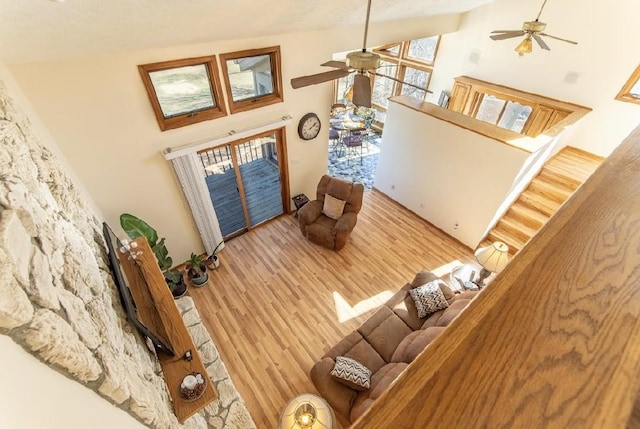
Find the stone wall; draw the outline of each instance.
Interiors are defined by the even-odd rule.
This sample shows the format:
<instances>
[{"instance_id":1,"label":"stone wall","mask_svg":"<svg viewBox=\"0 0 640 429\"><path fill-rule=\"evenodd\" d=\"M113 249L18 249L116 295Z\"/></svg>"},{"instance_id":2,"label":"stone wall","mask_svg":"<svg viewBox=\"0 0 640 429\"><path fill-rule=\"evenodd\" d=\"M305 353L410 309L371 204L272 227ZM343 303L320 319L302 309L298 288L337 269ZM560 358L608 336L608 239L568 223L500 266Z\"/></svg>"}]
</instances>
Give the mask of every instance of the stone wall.
<instances>
[{"instance_id":1,"label":"stone wall","mask_svg":"<svg viewBox=\"0 0 640 429\"><path fill-rule=\"evenodd\" d=\"M102 235L101 222L93 211L90 202L81 195L51 152L40 142L27 117L10 97L4 84L0 82L0 292L0 334L7 335L50 367L85 385L152 428L181 428L175 417L157 361L135 330L127 322L109 269ZM254 426L226 371L205 328L194 319L198 314L188 297L180 305L205 362L220 392L220 399L184 423L186 428L242 428Z\"/></svg>"}]
</instances>

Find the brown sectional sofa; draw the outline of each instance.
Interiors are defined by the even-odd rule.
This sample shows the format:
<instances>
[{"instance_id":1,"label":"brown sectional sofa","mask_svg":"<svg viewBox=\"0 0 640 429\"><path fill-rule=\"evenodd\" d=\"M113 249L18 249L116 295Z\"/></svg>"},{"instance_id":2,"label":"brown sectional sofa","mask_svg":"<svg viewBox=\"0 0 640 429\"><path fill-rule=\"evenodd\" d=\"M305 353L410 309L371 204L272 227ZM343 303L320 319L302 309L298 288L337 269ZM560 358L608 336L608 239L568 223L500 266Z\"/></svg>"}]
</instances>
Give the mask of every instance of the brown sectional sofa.
<instances>
[{"instance_id":1,"label":"brown sectional sofa","mask_svg":"<svg viewBox=\"0 0 640 429\"><path fill-rule=\"evenodd\" d=\"M373 402L386 389L429 343L441 333L445 328L467 305L478 292L472 291L455 294L445 285L440 286L449 304L448 308L436 312L423 319L418 317L415 305L408 291L438 278L432 273L424 270L416 275L412 282L406 285L356 330L352 332L326 353L311 369L311 378L317 390L329 403L335 411L345 417L348 421L353 422L370 407ZM364 391L358 391L338 382L330 374L337 356L346 356L356 360L372 371L370 388Z\"/></svg>"}]
</instances>

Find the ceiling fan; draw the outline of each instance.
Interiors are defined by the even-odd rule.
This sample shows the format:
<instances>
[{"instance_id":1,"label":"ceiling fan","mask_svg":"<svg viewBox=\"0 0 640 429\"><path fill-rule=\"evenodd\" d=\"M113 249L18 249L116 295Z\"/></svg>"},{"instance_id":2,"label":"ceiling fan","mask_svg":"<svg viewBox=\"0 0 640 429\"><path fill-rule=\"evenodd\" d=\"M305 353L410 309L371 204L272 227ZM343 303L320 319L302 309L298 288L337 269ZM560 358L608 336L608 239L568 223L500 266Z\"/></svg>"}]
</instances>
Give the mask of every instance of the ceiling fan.
<instances>
[{"instance_id":1,"label":"ceiling fan","mask_svg":"<svg viewBox=\"0 0 640 429\"><path fill-rule=\"evenodd\" d=\"M532 51L532 40L533 38L542 49L550 51L550 49L541 36L543 36L562 41L573 44L577 44L577 42L561 38L544 33L546 27L546 23L539 21L542 12L546 4L547 0L544 0L536 19L533 21L526 21L523 23L522 30L500 30L492 31L491 39L496 40L500 40L523 36L524 34L525 38L516 46L515 51L521 56Z\"/></svg>"},{"instance_id":2,"label":"ceiling fan","mask_svg":"<svg viewBox=\"0 0 640 429\"><path fill-rule=\"evenodd\" d=\"M334 67L335 70L319 73L313 75L303 76L291 79L291 84L294 89L326 82L347 76L352 73L357 72L354 76L353 91L353 97L352 101L354 105L366 107L371 107L371 88L370 75L380 76L425 91L425 88L414 85L384 74L374 72L380 65L380 56L373 52L367 51L366 47L371 5L371 0L368 0L363 42L363 46L361 50L348 53L346 57L346 61L336 61L334 60L325 62L320 66Z\"/></svg>"}]
</instances>

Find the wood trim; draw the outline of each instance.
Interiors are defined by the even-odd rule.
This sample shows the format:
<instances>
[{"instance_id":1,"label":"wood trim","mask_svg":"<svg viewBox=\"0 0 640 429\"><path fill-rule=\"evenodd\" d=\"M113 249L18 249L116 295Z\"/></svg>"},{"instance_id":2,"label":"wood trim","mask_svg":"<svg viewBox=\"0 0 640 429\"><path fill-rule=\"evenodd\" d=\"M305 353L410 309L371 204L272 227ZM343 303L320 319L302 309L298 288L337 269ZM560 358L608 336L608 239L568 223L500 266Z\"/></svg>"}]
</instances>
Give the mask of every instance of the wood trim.
<instances>
[{"instance_id":1,"label":"wood trim","mask_svg":"<svg viewBox=\"0 0 640 429\"><path fill-rule=\"evenodd\" d=\"M206 56L194 58L174 60L148 64L139 65L138 69L154 112L157 121L161 131L178 128L207 120L215 119L227 115L225 104L221 89L215 56ZM216 104L216 106L209 109L177 115L169 118L165 118L158 100L157 95L149 74L151 72L201 64L206 67L209 78L211 94Z\"/></svg>"},{"instance_id":2,"label":"wood trim","mask_svg":"<svg viewBox=\"0 0 640 429\"><path fill-rule=\"evenodd\" d=\"M640 64L632 74L628 80L622 88L618 94L615 99L621 101L629 102L631 103L640 104L640 98L633 96L630 92L632 88L640 79Z\"/></svg>"},{"instance_id":3,"label":"wood trim","mask_svg":"<svg viewBox=\"0 0 640 429\"><path fill-rule=\"evenodd\" d=\"M154 308L154 314L148 316L154 318L162 325L168 341L176 355L172 357L160 352L157 355L167 387L168 392L172 400L175 415L181 423L213 401L218 398L218 393L206 370L195 345L186 327L152 251L146 239L142 237L135 240L141 253L138 266L133 260L121 258L121 264L129 279L132 270L140 269L146 284L132 285L132 293L140 312L141 308ZM179 394L180 385L185 376L198 371L206 378L208 384L201 397L193 401L184 401ZM191 352L192 360L183 359L187 351ZM136 288L147 290L142 294L134 294Z\"/></svg>"},{"instance_id":4,"label":"wood trim","mask_svg":"<svg viewBox=\"0 0 640 429\"><path fill-rule=\"evenodd\" d=\"M594 428L625 427L638 393L640 328L640 260L636 243L640 242L640 187L640 129L636 129L495 279L401 375L354 425L352 429L425 426L452 427L540 427L551 428L584 427ZM418 407L414 404L436 404Z\"/></svg>"},{"instance_id":5,"label":"wood trim","mask_svg":"<svg viewBox=\"0 0 640 429\"><path fill-rule=\"evenodd\" d=\"M489 94L501 99L514 102L531 107L532 111L522 129L520 134L535 137L544 132L548 134L547 130L551 129L565 117L571 117L570 122L573 123L592 110L586 107L546 97L464 76L455 78L450 104L455 111L460 111L475 118L484 94ZM464 93L465 101L457 100L460 93L458 87L463 87L469 94ZM552 113L547 115L548 110Z\"/></svg>"},{"instance_id":6,"label":"wood trim","mask_svg":"<svg viewBox=\"0 0 640 429\"><path fill-rule=\"evenodd\" d=\"M283 102L283 88L281 72L281 57L280 46L271 46L273 47L260 48L220 54L221 67L230 111L232 114L254 109L277 103ZM261 55L270 55L271 74L273 85L273 94L263 95L240 101L234 101L228 73L227 61L235 59L257 56Z\"/></svg>"}]
</instances>

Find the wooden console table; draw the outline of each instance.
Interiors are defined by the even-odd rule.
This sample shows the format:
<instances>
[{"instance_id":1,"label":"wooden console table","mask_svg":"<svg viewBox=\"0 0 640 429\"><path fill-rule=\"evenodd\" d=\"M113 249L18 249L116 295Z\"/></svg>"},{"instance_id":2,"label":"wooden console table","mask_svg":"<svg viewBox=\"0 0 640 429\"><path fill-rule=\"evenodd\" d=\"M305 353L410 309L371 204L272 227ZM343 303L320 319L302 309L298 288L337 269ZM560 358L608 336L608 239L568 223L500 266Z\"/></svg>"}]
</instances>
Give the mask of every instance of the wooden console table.
<instances>
[{"instance_id":1,"label":"wooden console table","mask_svg":"<svg viewBox=\"0 0 640 429\"><path fill-rule=\"evenodd\" d=\"M204 366L194 343L186 327L152 251L145 238L139 238L134 240L142 254L138 256L136 262L119 253L118 257L127 278L132 297L136 304L138 317L141 322L152 329L155 333L173 349L175 356L171 356L158 350L157 354L174 408L174 413L181 424L188 418L219 397L217 392ZM187 401L181 398L179 391L183 378L192 373L201 373L207 383L207 387L199 398L191 401ZM186 357L189 352L191 356L190 361ZM138 269L142 276L137 273Z\"/></svg>"}]
</instances>

